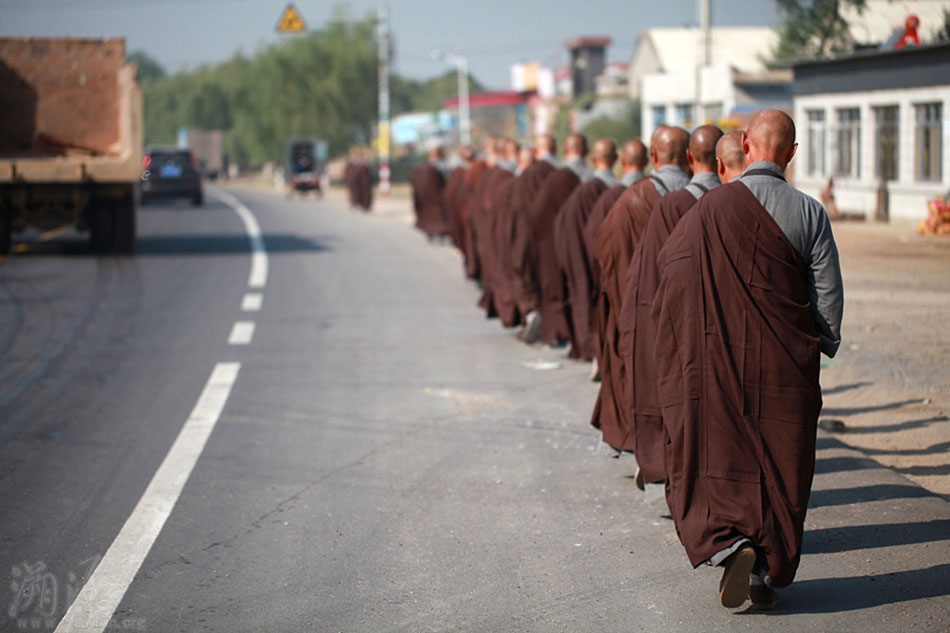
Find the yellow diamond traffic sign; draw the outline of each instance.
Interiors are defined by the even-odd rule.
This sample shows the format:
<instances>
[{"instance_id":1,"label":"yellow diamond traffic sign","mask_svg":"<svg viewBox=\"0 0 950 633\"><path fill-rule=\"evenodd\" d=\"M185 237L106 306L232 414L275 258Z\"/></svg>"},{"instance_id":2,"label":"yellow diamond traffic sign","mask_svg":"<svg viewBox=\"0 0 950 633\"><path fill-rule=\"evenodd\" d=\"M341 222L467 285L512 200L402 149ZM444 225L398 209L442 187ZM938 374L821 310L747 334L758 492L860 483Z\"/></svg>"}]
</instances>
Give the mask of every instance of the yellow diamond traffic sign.
<instances>
[{"instance_id":1,"label":"yellow diamond traffic sign","mask_svg":"<svg viewBox=\"0 0 950 633\"><path fill-rule=\"evenodd\" d=\"M301 32L306 30L306 26L299 12L293 3L289 3L283 12L278 22L277 27L277 32Z\"/></svg>"}]
</instances>

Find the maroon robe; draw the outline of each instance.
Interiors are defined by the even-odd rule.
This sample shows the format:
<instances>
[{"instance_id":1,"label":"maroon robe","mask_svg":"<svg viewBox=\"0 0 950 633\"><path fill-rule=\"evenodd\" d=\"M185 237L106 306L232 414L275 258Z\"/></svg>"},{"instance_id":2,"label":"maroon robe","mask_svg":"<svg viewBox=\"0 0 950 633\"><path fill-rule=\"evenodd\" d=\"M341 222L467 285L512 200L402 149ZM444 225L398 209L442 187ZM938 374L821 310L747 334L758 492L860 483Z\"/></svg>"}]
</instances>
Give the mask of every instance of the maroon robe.
<instances>
[{"instance_id":1,"label":"maroon robe","mask_svg":"<svg viewBox=\"0 0 950 633\"><path fill-rule=\"evenodd\" d=\"M590 265L590 259L584 240L585 225L597 201L609 187L599 178L594 178L577 187L562 207L557 217L555 232L556 253L565 281L570 318L570 358L593 359L597 353L595 346L596 322L594 318L596 309L596 297Z\"/></svg>"},{"instance_id":2,"label":"maroon robe","mask_svg":"<svg viewBox=\"0 0 950 633\"><path fill-rule=\"evenodd\" d=\"M659 284L659 275L656 263L657 256L673 229L684 214L696 204L696 199L690 191L683 189L661 197L648 220L627 272L625 293L619 321L623 359L625 364L628 433L623 445L633 450L646 483L656 483L665 480L665 470L663 458L664 443L661 414L656 401L656 378L653 365L655 330L651 316L654 295Z\"/></svg>"},{"instance_id":3,"label":"maroon robe","mask_svg":"<svg viewBox=\"0 0 950 633\"><path fill-rule=\"evenodd\" d=\"M519 310L515 295L515 288L510 274L508 232L510 222L512 193L517 179L513 173L502 179L497 186L492 200L493 228L492 238L494 251L493 256L493 296L499 319L505 327L514 327L521 323L524 316Z\"/></svg>"},{"instance_id":4,"label":"maroon robe","mask_svg":"<svg viewBox=\"0 0 950 633\"><path fill-rule=\"evenodd\" d=\"M580 182L576 174L568 168L562 168L554 171L547 177L528 209L528 219L531 229L531 256L539 297L539 312L541 316L541 341L552 344L568 341L570 337L564 282L555 251L554 237L556 217L561 207Z\"/></svg>"},{"instance_id":5,"label":"maroon robe","mask_svg":"<svg viewBox=\"0 0 950 633\"><path fill-rule=\"evenodd\" d=\"M783 232L744 184L736 181L709 192L677 225L659 255L660 283L651 313L656 325L657 394L666 435L667 500L680 538L694 567L745 536L765 555L769 575L779 588L792 582L800 559L804 519L814 472L817 419L822 403L819 382L819 337L808 297L808 269Z\"/></svg>"},{"instance_id":6,"label":"maroon robe","mask_svg":"<svg viewBox=\"0 0 950 633\"><path fill-rule=\"evenodd\" d=\"M415 166L412 171L410 180L412 189L413 206L416 217L416 226L430 237L448 234L448 221L443 202L442 194L445 184L445 178L441 171L431 164L424 163Z\"/></svg>"},{"instance_id":7,"label":"maroon robe","mask_svg":"<svg viewBox=\"0 0 950 633\"><path fill-rule=\"evenodd\" d=\"M464 239L461 221L461 208L464 198L464 188L465 168L457 167L450 173L443 191L443 205L446 210L450 236L454 245L459 251L463 250Z\"/></svg>"},{"instance_id":8,"label":"maroon robe","mask_svg":"<svg viewBox=\"0 0 950 633\"><path fill-rule=\"evenodd\" d=\"M471 227L473 235L473 242L477 250L481 274L482 289L483 293L478 303L485 311L488 318L497 317L496 296L498 284L498 273L497 250L495 246L495 206L496 198L500 185L513 177L512 173L500 167L491 167L482 179L478 194L478 204L474 208L471 219Z\"/></svg>"},{"instance_id":9,"label":"maroon robe","mask_svg":"<svg viewBox=\"0 0 950 633\"><path fill-rule=\"evenodd\" d=\"M625 369L621 352L618 322L626 285L626 272L640 236L654 206L660 197L651 178L645 178L630 186L619 198L596 231L594 253L600 269L600 291L597 307L598 332L600 344L599 367L601 374L600 389L590 423L602 431L603 441L616 449L632 450L625 442L628 434L627 409L625 401Z\"/></svg>"},{"instance_id":10,"label":"maroon robe","mask_svg":"<svg viewBox=\"0 0 950 633\"><path fill-rule=\"evenodd\" d=\"M343 181L346 186L350 207L356 207L356 197L354 184L355 164L351 162L347 162L344 169L343 176Z\"/></svg>"},{"instance_id":11,"label":"maroon robe","mask_svg":"<svg viewBox=\"0 0 950 633\"><path fill-rule=\"evenodd\" d=\"M478 255L475 242L475 236L472 231L472 217L479 203L479 198L478 194L482 180L490 167L484 160L479 159L475 161L467 168L464 181L465 187L465 192L460 215L462 231L463 253L465 261L466 276L471 279L480 279L480 269Z\"/></svg>"},{"instance_id":12,"label":"maroon robe","mask_svg":"<svg viewBox=\"0 0 950 633\"><path fill-rule=\"evenodd\" d=\"M584 241L589 260L589 264L593 279L595 293L599 294L599 283L600 271L594 254L595 236L597 230L609 211L627 188L621 184L609 188L598 199L588 218L584 228ZM596 349L601 349L597 344Z\"/></svg>"},{"instance_id":13,"label":"maroon robe","mask_svg":"<svg viewBox=\"0 0 950 633\"><path fill-rule=\"evenodd\" d=\"M529 312L540 310L540 293L532 254L533 232L529 210L547 178L555 169L549 162L543 160L535 163L523 171L514 181L509 202L509 213L502 217L502 226L498 227L501 235L501 248L506 248L507 252L502 260L502 270L510 285L514 301L523 319Z\"/></svg>"},{"instance_id":14,"label":"maroon robe","mask_svg":"<svg viewBox=\"0 0 950 633\"><path fill-rule=\"evenodd\" d=\"M356 207L368 211L372 208L373 192L373 181L371 172L369 166L364 163L355 163L352 168L350 181L351 191L351 197Z\"/></svg>"}]
</instances>

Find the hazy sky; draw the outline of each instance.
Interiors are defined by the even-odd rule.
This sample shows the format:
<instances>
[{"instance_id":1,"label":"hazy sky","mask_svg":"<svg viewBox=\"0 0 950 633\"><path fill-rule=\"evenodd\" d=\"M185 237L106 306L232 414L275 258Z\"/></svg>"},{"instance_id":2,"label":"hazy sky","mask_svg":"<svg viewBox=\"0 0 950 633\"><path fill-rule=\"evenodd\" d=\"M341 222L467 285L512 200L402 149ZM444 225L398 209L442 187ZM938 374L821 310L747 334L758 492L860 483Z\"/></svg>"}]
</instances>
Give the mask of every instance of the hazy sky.
<instances>
[{"instance_id":1,"label":"hazy sky","mask_svg":"<svg viewBox=\"0 0 950 633\"><path fill-rule=\"evenodd\" d=\"M608 35L614 40L607 53L611 60L629 61L639 31L652 26L697 25L697 0L477 0L464 1L389 0L390 21L396 44L395 70L421 79L443 73L447 66L430 58L430 50L441 49L468 57L473 74L492 88L507 88L510 64L520 61L538 60L557 67L565 63L564 41L580 35ZM0 36L126 36L128 51L143 50L172 72L225 60L240 49L248 54L281 38L274 28L288 0L0 0ZM712 25L776 25L780 20L774 0L712 0ZM295 4L310 28L319 28L332 13L335 5L347 6L351 17L360 18L382 5L379 1L359 0L344 3L316 0L296 0Z\"/></svg>"}]
</instances>

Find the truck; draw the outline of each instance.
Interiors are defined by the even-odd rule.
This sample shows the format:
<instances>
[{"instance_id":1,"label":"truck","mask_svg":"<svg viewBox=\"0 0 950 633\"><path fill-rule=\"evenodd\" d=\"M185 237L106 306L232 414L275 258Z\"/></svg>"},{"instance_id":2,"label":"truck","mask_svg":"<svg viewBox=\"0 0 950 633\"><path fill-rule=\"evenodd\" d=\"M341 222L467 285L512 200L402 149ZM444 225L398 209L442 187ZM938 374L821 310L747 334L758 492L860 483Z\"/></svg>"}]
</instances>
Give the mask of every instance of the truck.
<instances>
[{"instance_id":1,"label":"truck","mask_svg":"<svg viewBox=\"0 0 950 633\"><path fill-rule=\"evenodd\" d=\"M224 147L224 131L220 130L184 129L185 142L184 146L192 151L197 161L200 174L210 180L223 179L227 178L227 168Z\"/></svg>"},{"instance_id":2,"label":"truck","mask_svg":"<svg viewBox=\"0 0 950 633\"><path fill-rule=\"evenodd\" d=\"M69 225L88 232L93 253L131 254L135 248L136 187L142 173L143 124L141 90L135 79L136 65L126 63L124 38L0 38L0 145L0 255L10 251L13 232L32 226L44 231Z\"/></svg>"}]
</instances>

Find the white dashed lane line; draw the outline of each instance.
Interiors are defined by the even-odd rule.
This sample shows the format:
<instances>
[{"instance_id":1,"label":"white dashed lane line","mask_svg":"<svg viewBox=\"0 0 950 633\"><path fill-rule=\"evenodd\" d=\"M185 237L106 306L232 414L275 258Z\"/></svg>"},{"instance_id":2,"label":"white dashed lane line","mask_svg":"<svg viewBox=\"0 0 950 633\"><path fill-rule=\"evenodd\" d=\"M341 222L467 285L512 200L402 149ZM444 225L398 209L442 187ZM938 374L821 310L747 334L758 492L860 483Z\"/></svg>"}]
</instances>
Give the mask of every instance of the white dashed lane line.
<instances>
[{"instance_id":1,"label":"white dashed lane line","mask_svg":"<svg viewBox=\"0 0 950 633\"><path fill-rule=\"evenodd\" d=\"M241 307L242 311L249 312L255 312L261 310L263 299L263 295L259 293L246 293L243 298Z\"/></svg>"},{"instance_id":2,"label":"white dashed lane line","mask_svg":"<svg viewBox=\"0 0 950 633\"><path fill-rule=\"evenodd\" d=\"M171 513L227 402L241 367L238 362L223 362L216 365L192 412L140 500L102 559L67 611L53 633L102 633L110 627L114 613ZM209 186L208 193L231 207L243 222L251 247L251 267L247 284L253 290L263 289L267 283L269 263L260 227L252 212L234 196ZM252 321L237 321L232 327L228 341L232 345L247 345L252 342L256 324ZM263 301L263 293L250 291L244 295L241 308L244 312L260 311Z\"/></svg>"},{"instance_id":3,"label":"white dashed lane line","mask_svg":"<svg viewBox=\"0 0 950 633\"><path fill-rule=\"evenodd\" d=\"M247 345L252 342L256 324L252 321L237 321L233 326L228 341L229 345Z\"/></svg>"}]
</instances>

